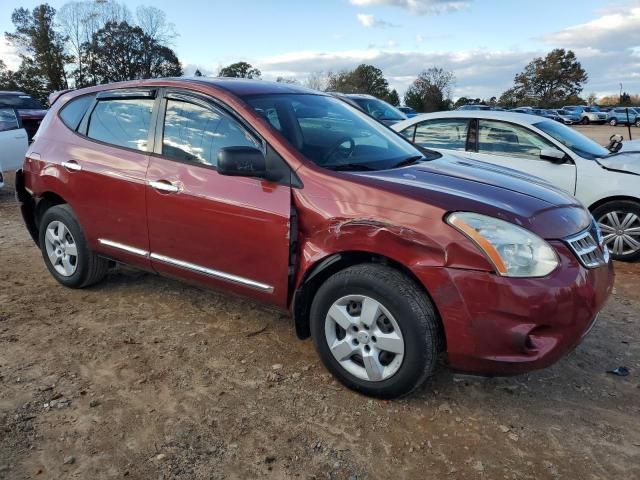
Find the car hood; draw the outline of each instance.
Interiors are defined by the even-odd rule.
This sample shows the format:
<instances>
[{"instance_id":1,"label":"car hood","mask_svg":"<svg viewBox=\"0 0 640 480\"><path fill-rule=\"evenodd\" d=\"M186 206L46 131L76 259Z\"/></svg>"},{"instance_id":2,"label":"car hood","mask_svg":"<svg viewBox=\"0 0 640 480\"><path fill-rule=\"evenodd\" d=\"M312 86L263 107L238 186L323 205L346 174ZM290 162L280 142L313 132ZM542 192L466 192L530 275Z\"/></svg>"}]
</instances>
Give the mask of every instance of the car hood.
<instances>
[{"instance_id":1,"label":"car hood","mask_svg":"<svg viewBox=\"0 0 640 480\"><path fill-rule=\"evenodd\" d=\"M563 238L585 229L591 224L592 217L576 198L542 180L514 170L451 155L445 155L438 159L402 168L358 174L379 181L381 187L386 187L404 195L418 199L447 211L470 211L496 217L524 227L547 239Z\"/></svg>"},{"instance_id":2,"label":"car hood","mask_svg":"<svg viewBox=\"0 0 640 480\"><path fill-rule=\"evenodd\" d=\"M599 164L608 169L625 172L633 174L640 175L640 141L632 141L628 142L623 142L623 147L617 154L613 154L607 157L599 158L597 160Z\"/></svg>"}]
</instances>

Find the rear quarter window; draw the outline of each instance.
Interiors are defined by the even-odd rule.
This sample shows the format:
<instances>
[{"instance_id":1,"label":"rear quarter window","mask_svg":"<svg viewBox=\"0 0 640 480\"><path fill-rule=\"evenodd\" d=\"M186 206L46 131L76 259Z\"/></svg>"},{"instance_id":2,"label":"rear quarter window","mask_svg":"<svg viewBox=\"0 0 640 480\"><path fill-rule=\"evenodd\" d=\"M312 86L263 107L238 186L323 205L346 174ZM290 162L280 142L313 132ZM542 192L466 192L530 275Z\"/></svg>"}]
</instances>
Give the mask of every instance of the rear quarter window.
<instances>
[{"instance_id":1,"label":"rear quarter window","mask_svg":"<svg viewBox=\"0 0 640 480\"><path fill-rule=\"evenodd\" d=\"M77 97L70 100L59 112L59 116L63 123L69 128L76 131L79 126L82 119L86 113L87 110L95 98L95 95L84 95L86 96Z\"/></svg>"}]
</instances>

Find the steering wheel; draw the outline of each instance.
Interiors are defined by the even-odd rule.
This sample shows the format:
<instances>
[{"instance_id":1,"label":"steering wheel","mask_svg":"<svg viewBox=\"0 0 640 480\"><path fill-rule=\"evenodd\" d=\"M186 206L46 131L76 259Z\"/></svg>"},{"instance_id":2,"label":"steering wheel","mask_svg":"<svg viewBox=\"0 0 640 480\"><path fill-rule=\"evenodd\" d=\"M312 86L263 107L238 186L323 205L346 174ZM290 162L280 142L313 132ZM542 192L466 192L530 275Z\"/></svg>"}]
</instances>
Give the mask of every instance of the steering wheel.
<instances>
[{"instance_id":1,"label":"steering wheel","mask_svg":"<svg viewBox=\"0 0 640 480\"><path fill-rule=\"evenodd\" d=\"M341 148L342 144L349 141L349 148L345 149L343 155L344 160L350 158L353 154L355 150L356 146L354 139L350 137L345 137L340 138L329 150L327 154L323 158L323 163L327 163Z\"/></svg>"}]
</instances>

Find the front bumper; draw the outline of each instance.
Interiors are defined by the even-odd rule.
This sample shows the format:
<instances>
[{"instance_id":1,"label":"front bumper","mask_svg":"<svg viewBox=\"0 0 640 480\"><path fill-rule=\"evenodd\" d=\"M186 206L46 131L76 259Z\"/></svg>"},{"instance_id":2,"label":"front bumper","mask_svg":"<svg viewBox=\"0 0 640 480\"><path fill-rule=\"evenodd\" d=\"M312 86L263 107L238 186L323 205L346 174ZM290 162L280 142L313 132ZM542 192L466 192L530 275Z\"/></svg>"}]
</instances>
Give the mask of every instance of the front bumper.
<instances>
[{"instance_id":1,"label":"front bumper","mask_svg":"<svg viewBox=\"0 0 640 480\"><path fill-rule=\"evenodd\" d=\"M560 266L549 277L529 279L508 278L485 272L446 268L422 272L418 275L430 293L439 311L445 331L449 363L454 370L485 375L510 375L547 367L577 346L592 327L612 290L614 278L612 263L593 269L584 268L563 242L552 242L561 260Z\"/></svg>"}]
</instances>

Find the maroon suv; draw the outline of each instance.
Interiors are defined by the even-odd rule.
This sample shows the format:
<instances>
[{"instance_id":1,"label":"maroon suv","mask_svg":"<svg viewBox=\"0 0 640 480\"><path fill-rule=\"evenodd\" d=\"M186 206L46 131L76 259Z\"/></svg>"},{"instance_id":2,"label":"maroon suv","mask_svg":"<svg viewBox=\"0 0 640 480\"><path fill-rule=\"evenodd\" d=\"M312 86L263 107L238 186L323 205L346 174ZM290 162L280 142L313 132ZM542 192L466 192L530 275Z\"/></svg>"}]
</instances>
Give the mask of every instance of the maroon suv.
<instances>
[{"instance_id":1,"label":"maroon suv","mask_svg":"<svg viewBox=\"0 0 640 480\"><path fill-rule=\"evenodd\" d=\"M0 91L0 107L10 107L16 109L23 125L27 133L29 140L32 140L47 112L40 102L24 92L16 91Z\"/></svg>"},{"instance_id":2,"label":"maroon suv","mask_svg":"<svg viewBox=\"0 0 640 480\"><path fill-rule=\"evenodd\" d=\"M77 289L101 281L114 261L129 264L145 270L236 293L292 312L299 338L312 337L325 366L348 387L379 397L393 397L411 392L433 372L439 355L445 352L452 369L483 374L511 374L547 366L575 347L592 326L614 283L612 267L598 228L588 211L574 198L531 177L478 162L418 149L393 131L339 99L296 86L260 81L200 78L153 80L106 85L65 93L52 106L16 180L23 216L51 274L63 285Z\"/></svg>"}]
</instances>

